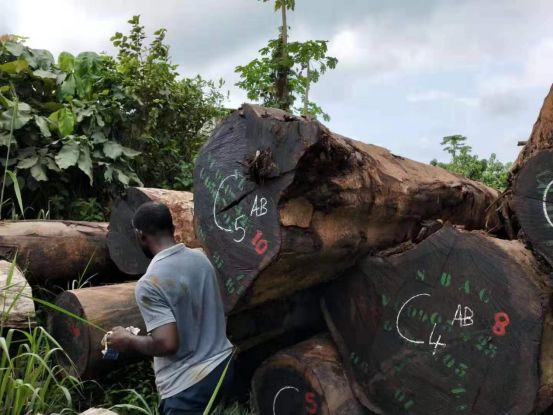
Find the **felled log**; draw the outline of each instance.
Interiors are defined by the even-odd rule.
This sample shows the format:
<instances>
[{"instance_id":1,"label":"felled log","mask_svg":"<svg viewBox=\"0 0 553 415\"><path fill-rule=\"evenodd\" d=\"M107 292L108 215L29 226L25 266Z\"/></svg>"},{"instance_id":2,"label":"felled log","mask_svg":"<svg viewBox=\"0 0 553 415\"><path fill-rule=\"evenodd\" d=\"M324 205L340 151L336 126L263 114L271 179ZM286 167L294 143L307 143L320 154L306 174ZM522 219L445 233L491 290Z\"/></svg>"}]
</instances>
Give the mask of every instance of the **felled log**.
<instances>
[{"instance_id":1,"label":"felled log","mask_svg":"<svg viewBox=\"0 0 553 415\"><path fill-rule=\"evenodd\" d=\"M246 312L230 315L227 324L227 332L231 341L243 351L267 342L272 342L282 336L293 333L311 335L323 329L324 323L319 307L320 294L316 289L308 292L299 292L288 298L270 302ZM145 334L144 323L135 300L134 291L136 283L127 283L94 287L65 291L55 299L55 304L107 331L116 326L133 326L141 329L141 334ZM67 315L50 309L48 316L49 331L59 343L73 362L73 368L68 362L61 359L60 363L80 377L87 378L95 378L120 366L146 357L122 353L117 361L102 360L101 352L102 348L100 343L105 331L78 321Z\"/></svg>"},{"instance_id":2,"label":"felled log","mask_svg":"<svg viewBox=\"0 0 553 415\"><path fill-rule=\"evenodd\" d=\"M553 266L553 149L536 151L524 164L513 179L512 195L510 202L510 207L522 232L520 236L531 245L530 246Z\"/></svg>"},{"instance_id":3,"label":"felled log","mask_svg":"<svg viewBox=\"0 0 553 415\"><path fill-rule=\"evenodd\" d=\"M140 275L145 272L150 261L144 254L137 241L131 221L137 208L144 203L152 201L164 203L168 206L172 214L175 230L175 237L178 242L182 242L191 247L198 247L199 243L195 239L193 227L193 194L189 192L149 188L129 188L124 195L115 202L110 219L109 225L108 244L110 256L120 270L128 275Z\"/></svg>"},{"instance_id":4,"label":"felled log","mask_svg":"<svg viewBox=\"0 0 553 415\"><path fill-rule=\"evenodd\" d=\"M28 220L24 221L0 221L0 258L10 261L15 258L17 252L17 263L31 285L42 285L50 280L65 281L76 280L83 276L88 277L98 274L103 275L117 275L116 269L109 257L106 243L107 229L107 223L102 223L71 221L53 221Z\"/></svg>"},{"instance_id":5,"label":"felled log","mask_svg":"<svg viewBox=\"0 0 553 415\"><path fill-rule=\"evenodd\" d=\"M262 364L255 374L252 383L253 401L255 414L263 415L316 414L323 415L359 415L367 413L356 400L351 390L338 353L334 344L328 335L321 335L310 339L277 353Z\"/></svg>"},{"instance_id":6,"label":"felled log","mask_svg":"<svg viewBox=\"0 0 553 415\"><path fill-rule=\"evenodd\" d=\"M551 313L551 287L548 278L532 254L521 242L496 239L477 232L462 232L449 227L445 227L411 249L389 256L368 256L331 286L323 302L323 309L329 330L337 344L356 396L366 407L385 414L499 414L524 415L544 410L551 405L553 397L553 321Z\"/></svg>"},{"instance_id":7,"label":"felled log","mask_svg":"<svg viewBox=\"0 0 553 415\"><path fill-rule=\"evenodd\" d=\"M526 142L513 165L511 171L511 178L517 175L519 170L525 165L526 161L532 157L539 151L544 150L553 149L553 86L545 98L541 109L532 131L530 137Z\"/></svg>"},{"instance_id":8,"label":"felled log","mask_svg":"<svg viewBox=\"0 0 553 415\"><path fill-rule=\"evenodd\" d=\"M532 249L553 266L553 117L553 88L546 97L529 139L520 153L510 172L509 179L509 188L497 209L501 214L501 219L508 231L507 235L511 238L519 237L529 244Z\"/></svg>"},{"instance_id":9,"label":"felled log","mask_svg":"<svg viewBox=\"0 0 553 415\"><path fill-rule=\"evenodd\" d=\"M195 232L219 273L226 309L251 306L315 285L335 277L337 273L353 265L361 254L416 239L426 219L447 220L471 229L485 226L484 211L497 197L497 192L480 183L471 181L436 167L399 157L382 148L346 138L332 132L318 122L292 116L279 110L246 105L232 113L215 131L198 156L194 171ZM491 225L498 219L490 217Z\"/></svg>"},{"instance_id":10,"label":"felled log","mask_svg":"<svg viewBox=\"0 0 553 415\"><path fill-rule=\"evenodd\" d=\"M16 265L8 261L0 260L0 328L8 328L27 329L36 325L34 303L32 299L32 293L31 288L23 274Z\"/></svg>"}]
</instances>

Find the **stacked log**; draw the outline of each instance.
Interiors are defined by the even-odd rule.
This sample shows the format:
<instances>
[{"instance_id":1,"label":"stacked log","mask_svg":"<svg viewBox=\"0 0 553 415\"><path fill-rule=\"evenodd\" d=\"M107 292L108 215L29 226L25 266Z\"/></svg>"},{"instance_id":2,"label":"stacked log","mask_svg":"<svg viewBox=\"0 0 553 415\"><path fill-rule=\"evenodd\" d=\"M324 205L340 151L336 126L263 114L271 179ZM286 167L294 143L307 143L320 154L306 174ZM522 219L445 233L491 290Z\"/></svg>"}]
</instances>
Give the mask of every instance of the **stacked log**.
<instances>
[{"instance_id":1,"label":"stacked log","mask_svg":"<svg viewBox=\"0 0 553 415\"><path fill-rule=\"evenodd\" d=\"M423 236L426 230L424 225L446 220L473 230L496 225L498 219L492 215L485 219L484 211L497 197L497 192L483 185L442 169L396 156L385 149L346 138L332 132L316 121L291 116L283 111L245 104L241 109L232 113L215 131L198 156L194 172L195 228L199 240L218 271L227 311L249 307L311 287L333 278L340 272L351 266L364 254L396 245Z\"/></svg>"},{"instance_id":2,"label":"stacked log","mask_svg":"<svg viewBox=\"0 0 553 415\"><path fill-rule=\"evenodd\" d=\"M90 222L74 221L52 221L27 220L23 221L0 221L0 258L11 261L16 257L18 266L24 273L30 284L44 286L50 281L69 281L78 279L83 276L102 275L106 276L118 274L109 256L106 243L107 231L107 224Z\"/></svg>"},{"instance_id":3,"label":"stacked log","mask_svg":"<svg viewBox=\"0 0 553 415\"><path fill-rule=\"evenodd\" d=\"M66 314L52 310L48 313L48 329L64 350L73 363L66 361L62 355L60 363L73 373L83 378L95 378L118 367L148 357L123 352L116 361L104 360L101 353L101 340L105 332L116 326L133 326L141 329L141 334L146 334L143 320L135 300L134 290L136 282L94 287L65 291L55 299L56 305L100 327L105 331L77 320ZM273 342L285 335L299 334L300 338L304 338L323 329L324 323L319 309L320 293L316 289L305 292L299 292L289 298L273 301L242 313L232 314L228 319L227 329L230 340L243 352L265 343Z\"/></svg>"},{"instance_id":4,"label":"stacked log","mask_svg":"<svg viewBox=\"0 0 553 415\"><path fill-rule=\"evenodd\" d=\"M523 239L537 253L545 259L549 264L553 266L553 87L545 99L537 120L534 126L530 137L512 167L509 178L509 188L503 200L498 209L502 214L502 220L507 229L509 237Z\"/></svg>"},{"instance_id":5,"label":"stacked log","mask_svg":"<svg viewBox=\"0 0 553 415\"><path fill-rule=\"evenodd\" d=\"M193 194L189 192L149 188L128 188L124 196L117 200L113 207L109 225L108 245L111 258L122 272L129 275L141 275L145 272L150 261L145 255L137 242L134 228L131 223L132 218L138 207L144 203L152 201L166 204L171 211L175 228L175 237L177 241L184 243L188 246L194 248L200 246L194 237L193 222Z\"/></svg>"},{"instance_id":6,"label":"stacked log","mask_svg":"<svg viewBox=\"0 0 553 415\"><path fill-rule=\"evenodd\" d=\"M286 415L307 414L330 415L360 415L368 413L356 400L351 390L338 353L334 344L328 335L320 335L277 353L262 364L255 374L252 383L253 401L255 413L261 415Z\"/></svg>"},{"instance_id":7,"label":"stacked log","mask_svg":"<svg viewBox=\"0 0 553 415\"><path fill-rule=\"evenodd\" d=\"M533 255L521 242L496 239L479 232L463 232L447 226L407 251L366 257L332 285L324 299L323 306L328 327L340 351L355 394L365 407L387 414L525 414L544 411L553 401L553 319L551 313L551 287L549 278Z\"/></svg>"}]
</instances>

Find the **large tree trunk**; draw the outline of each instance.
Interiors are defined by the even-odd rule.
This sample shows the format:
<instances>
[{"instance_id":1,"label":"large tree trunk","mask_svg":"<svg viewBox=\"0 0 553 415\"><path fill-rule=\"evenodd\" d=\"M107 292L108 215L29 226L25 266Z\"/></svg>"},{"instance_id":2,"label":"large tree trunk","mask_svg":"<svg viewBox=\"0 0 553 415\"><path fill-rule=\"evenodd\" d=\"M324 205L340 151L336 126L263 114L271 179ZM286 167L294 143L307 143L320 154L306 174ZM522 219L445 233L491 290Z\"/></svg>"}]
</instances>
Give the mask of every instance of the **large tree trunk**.
<instances>
[{"instance_id":1,"label":"large tree trunk","mask_svg":"<svg viewBox=\"0 0 553 415\"><path fill-rule=\"evenodd\" d=\"M537 119L533 127L532 133L513 164L511 172L511 177L514 177L524 165L526 161L538 152L542 150L553 148L553 87L552 87L545 99Z\"/></svg>"},{"instance_id":2,"label":"large tree trunk","mask_svg":"<svg viewBox=\"0 0 553 415\"><path fill-rule=\"evenodd\" d=\"M354 397L335 346L333 342L328 335L320 335L279 352L265 361L255 374L252 383L253 401L256 415L288 415L307 414L330 415L361 415L367 413Z\"/></svg>"},{"instance_id":3,"label":"large tree trunk","mask_svg":"<svg viewBox=\"0 0 553 415\"><path fill-rule=\"evenodd\" d=\"M31 288L23 274L14 263L6 261L0 260L0 328L8 328L27 329L36 325L35 314L35 310Z\"/></svg>"},{"instance_id":4,"label":"large tree trunk","mask_svg":"<svg viewBox=\"0 0 553 415\"><path fill-rule=\"evenodd\" d=\"M246 312L231 315L228 319L227 330L230 339L242 352L265 343L277 341L280 337L293 338L298 337L302 339L323 329L324 323L319 307L320 290L311 290L307 292L299 292L288 298L270 302ZM110 285L66 291L56 298L55 304L91 322L107 331L116 326L133 326L141 328L144 335L144 322L135 301L134 290L136 282ZM122 353L116 362L102 359L100 342L104 334L101 330L76 320L68 315L51 310L48 316L49 331L57 340L74 363L75 374L85 378L95 378L121 365L146 357ZM61 363L69 368L69 364L62 359Z\"/></svg>"},{"instance_id":5,"label":"large tree trunk","mask_svg":"<svg viewBox=\"0 0 553 415\"><path fill-rule=\"evenodd\" d=\"M31 220L27 221L0 221L0 258L10 260L17 256L17 263L25 275L31 285L44 285L48 280L58 281L83 280L90 276L97 275L101 277L109 275L119 275L109 256L106 243L107 229L107 224L103 223L68 221L50 221Z\"/></svg>"},{"instance_id":6,"label":"large tree trunk","mask_svg":"<svg viewBox=\"0 0 553 415\"><path fill-rule=\"evenodd\" d=\"M193 194L189 192L149 188L129 188L123 197L117 200L112 211L109 224L108 245L111 257L119 269L123 272L130 275L140 275L145 272L150 261L145 255L138 244L131 221L137 208L144 203L152 201L166 204L170 209L175 227L175 237L178 242L182 242L191 247L198 247L199 243L195 239L193 227Z\"/></svg>"},{"instance_id":7,"label":"large tree trunk","mask_svg":"<svg viewBox=\"0 0 553 415\"><path fill-rule=\"evenodd\" d=\"M512 239L518 237L524 240L540 255L553 265L553 105L553 87L545 99L537 120L534 125L531 135L512 167L509 178L510 186L503 200L497 206L497 211L501 213L501 219L505 226L506 234Z\"/></svg>"},{"instance_id":8,"label":"large tree trunk","mask_svg":"<svg viewBox=\"0 0 553 415\"><path fill-rule=\"evenodd\" d=\"M496 414L525 415L546 409L551 403L553 396L553 323L551 315L551 288L548 276L542 272L533 255L520 242L496 239L477 232L462 232L446 226L408 251L386 256L368 256L331 286L323 302L325 318L342 356L355 394L365 406L386 414L424 414L447 415L458 413L485 415Z\"/></svg>"},{"instance_id":9,"label":"large tree trunk","mask_svg":"<svg viewBox=\"0 0 553 415\"><path fill-rule=\"evenodd\" d=\"M386 248L408 240L415 240L429 219L449 221L471 229L485 227L484 211L497 198L497 192L480 183L468 180L445 170L397 156L382 148L352 140L333 133L317 122L291 116L279 110L246 105L231 114L215 131L198 156L195 169L195 227L197 235L218 271L227 310L243 307L254 305L315 285L335 277L337 273L354 264L359 256L371 250ZM492 227L498 219L492 215L489 220Z\"/></svg>"}]
</instances>

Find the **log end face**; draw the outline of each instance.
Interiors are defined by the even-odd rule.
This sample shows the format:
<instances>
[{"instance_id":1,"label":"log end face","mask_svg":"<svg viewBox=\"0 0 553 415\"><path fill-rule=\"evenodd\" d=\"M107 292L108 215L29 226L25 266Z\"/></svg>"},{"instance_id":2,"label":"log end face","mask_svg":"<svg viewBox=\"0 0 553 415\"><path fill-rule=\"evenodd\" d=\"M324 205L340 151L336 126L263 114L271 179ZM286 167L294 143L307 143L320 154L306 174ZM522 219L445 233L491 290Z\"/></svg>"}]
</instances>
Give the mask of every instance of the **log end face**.
<instances>
[{"instance_id":1,"label":"log end face","mask_svg":"<svg viewBox=\"0 0 553 415\"><path fill-rule=\"evenodd\" d=\"M137 208L144 203L150 201L148 197L138 189L133 188L129 188L124 196L117 200L114 205L110 219L108 236L107 241L110 257L121 272L130 275L142 275L146 270L150 261L145 255L138 243L131 221Z\"/></svg>"},{"instance_id":2,"label":"log end face","mask_svg":"<svg viewBox=\"0 0 553 415\"><path fill-rule=\"evenodd\" d=\"M325 317L344 360L350 377L356 381L364 401L372 402L388 413L436 414L455 413L530 413L534 410L539 381L538 367L544 314L542 289L527 275L526 258L520 258L516 250L506 249L489 241L480 233L457 231L445 226L409 251L383 258L367 257L357 268L331 287L325 298ZM510 390L508 397L499 391Z\"/></svg>"},{"instance_id":3,"label":"log end face","mask_svg":"<svg viewBox=\"0 0 553 415\"><path fill-rule=\"evenodd\" d=\"M63 313L53 310L48 313L47 324L49 333L54 337L66 354L58 353L57 358L59 364L71 373L77 376L82 377L89 369L90 337L90 326ZM66 291L59 295L54 301L55 305L80 317L86 319L86 316L77 297L71 291Z\"/></svg>"}]
</instances>

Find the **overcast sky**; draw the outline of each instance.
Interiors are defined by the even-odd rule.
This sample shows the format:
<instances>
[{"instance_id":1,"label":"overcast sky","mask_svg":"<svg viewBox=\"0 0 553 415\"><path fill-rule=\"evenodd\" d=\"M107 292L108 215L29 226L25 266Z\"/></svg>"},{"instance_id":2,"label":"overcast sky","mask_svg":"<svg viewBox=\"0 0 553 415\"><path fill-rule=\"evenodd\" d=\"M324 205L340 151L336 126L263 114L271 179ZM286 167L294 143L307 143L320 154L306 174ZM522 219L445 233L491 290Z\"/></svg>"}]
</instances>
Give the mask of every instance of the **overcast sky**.
<instances>
[{"instance_id":1,"label":"overcast sky","mask_svg":"<svg viewBox=\"0 0 553 415\"><path fill-rule=\"evenodd\" d=\"M518 152L516 141L528 137L542 102L553 80L553 5L549 0L297 0L297 7L289 18L291 40L322 39L330 41L331 54L340 60L337 69L326 75L314 86L313 97L332 117L328 127L340 134L386 147L398 154L426 162L434 158L448 160L439 145L443 135L465 134L475 151L484 158L494 151L502 161L513 160ZM188 77L197 74L213 79L224 78L230 94L229 106L237 106L246 100L245 94L233 85L238 80L233 68L252 60L268 39L275 36L279 20L271 5L252 0L128 0L0 0L0 33L13 33L29 37L28 46L50 49L55 55L64 50L74 53L87 50L112 52L109 37L115 32L127 30L126 21L134 14L140 14L149 34L159 27L168 28L168 40L174 62L180 64L180 73Z\"/></svg>"}]
</instances>

